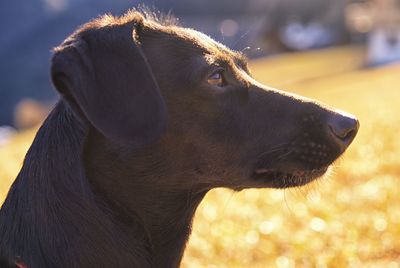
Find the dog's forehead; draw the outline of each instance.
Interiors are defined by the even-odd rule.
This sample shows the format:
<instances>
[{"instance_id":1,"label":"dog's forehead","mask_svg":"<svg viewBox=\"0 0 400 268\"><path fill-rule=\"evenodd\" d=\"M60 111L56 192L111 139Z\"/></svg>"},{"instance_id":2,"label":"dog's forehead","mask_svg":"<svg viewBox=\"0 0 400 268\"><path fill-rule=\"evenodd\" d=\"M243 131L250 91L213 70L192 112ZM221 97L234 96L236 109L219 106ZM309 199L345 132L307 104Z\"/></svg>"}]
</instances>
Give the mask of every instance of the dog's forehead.
<instances>
[{"instance_id":1,"label":"dog's forehead","mask_svg":"<svg viewBox=\"0 0 400 268\"><path fill-rule=\"evenodd\" d=\"M216 41L209 36L203 33L193 29L189 28L176 27L176 34L185 41L187 41L193 48L197 48L205 54L210 56L226 58L238 59L242 60L244 56L239 53L232 50L226 46Z\"/></svg>"},{"instance_id":2,"label":"dog's forehead","mask_svg":"<svg viewBox=\"0 0 400 268\"><path fill-rule=\"evenodd\" d=\"M224 45L216 41L209 36L203 33L193 29L189 28L182 28L186 38L191 39L195 41L194 43L199 45L206 49L216 49L225 51L229 51L231 50Z\"/></svg>"}]
</instances>

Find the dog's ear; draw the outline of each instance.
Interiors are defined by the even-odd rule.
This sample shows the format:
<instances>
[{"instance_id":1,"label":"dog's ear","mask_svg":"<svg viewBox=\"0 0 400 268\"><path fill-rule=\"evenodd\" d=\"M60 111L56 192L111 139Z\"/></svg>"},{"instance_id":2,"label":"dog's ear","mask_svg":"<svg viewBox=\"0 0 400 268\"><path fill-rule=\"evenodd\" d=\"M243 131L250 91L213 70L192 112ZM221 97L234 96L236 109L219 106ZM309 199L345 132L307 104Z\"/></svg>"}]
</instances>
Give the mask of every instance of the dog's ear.
<instances>
[{"instance_id":1,"label":"dog's ear","mask_svg":"<svg viewBox=\"0 0 400 268\"><path fill-rule=\"evenodd\" d=\"M51 75L53 83L56 88L77 114L89 122L106 137L115 141L140 146L150 143L157 139L164 131L167 119L165 104L153 74L139 43L136 38L136 23L108 26L91 29L83 34L66 41L60 48L56 48L52 60Z\"/></svg>"}]
</instances>

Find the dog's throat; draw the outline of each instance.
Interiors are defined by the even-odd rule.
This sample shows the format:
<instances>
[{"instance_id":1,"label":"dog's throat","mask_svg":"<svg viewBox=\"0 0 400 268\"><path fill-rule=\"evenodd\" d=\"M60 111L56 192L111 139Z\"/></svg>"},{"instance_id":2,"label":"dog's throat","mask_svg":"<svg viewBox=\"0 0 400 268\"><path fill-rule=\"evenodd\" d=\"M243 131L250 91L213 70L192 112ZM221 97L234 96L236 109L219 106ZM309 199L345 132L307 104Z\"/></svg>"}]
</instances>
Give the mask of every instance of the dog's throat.
<instances>
[{"instance_id":1,"label":"dog's throat","mask_svg":"<svg viewBox=\"0 0 400 268\"><path fill-rule=\"evenodd\" d=\"M151 172L138 171L126 166L122 162L110 164L98 161L98 159L88 159L86 167L88 171L87 175L94 192L101 197L111 210L117 213L120 220L129 226L129 222L141 223L141 228L145 234L142 238L148 245L151 250L151 257L155 267L179 267L183 251L191 232L192 221L196 210L199 204L209 190L208 188L196 189L181 189L171 188L167 185L159 185L165 178L156 175L141 177L134 174L148 174ZM92 150L89 155L96 155L100 158L107 157L101 154L113 155L110 153L98 149L103 147L101 144L88 144L87 150ZM121 174L121 170L131 170L125 174ZM120 174L118 178L112 176L112 174ZM177 181L183 180L183 178L173 178ZM96 141L92 137L90 141ZM134 218L134 220L129 220L129 218ZM98 165L99 162L103 164Z\"/></svg>"}]
</instances>

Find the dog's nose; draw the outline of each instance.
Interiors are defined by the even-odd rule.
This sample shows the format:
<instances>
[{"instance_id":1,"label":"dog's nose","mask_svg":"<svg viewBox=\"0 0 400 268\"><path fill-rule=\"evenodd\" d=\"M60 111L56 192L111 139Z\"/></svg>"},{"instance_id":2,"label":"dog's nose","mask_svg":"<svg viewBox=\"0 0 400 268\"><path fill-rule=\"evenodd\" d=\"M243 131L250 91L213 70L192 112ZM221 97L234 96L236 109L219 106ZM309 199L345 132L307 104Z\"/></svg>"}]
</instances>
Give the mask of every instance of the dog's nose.
<instances>
[{"instance_id":1,"label":"dog's nose","mask_svg":"<svg viewBox=\"0 0 400 268\"><path fill-rule=\"evenodd\" d=\"M359 121L353 116L344 112L340 112L335 114L328 122L329 130L340 144L343 150L348 147L355 137L358 131L359 127Z\"/></svg>"}]
</instances>

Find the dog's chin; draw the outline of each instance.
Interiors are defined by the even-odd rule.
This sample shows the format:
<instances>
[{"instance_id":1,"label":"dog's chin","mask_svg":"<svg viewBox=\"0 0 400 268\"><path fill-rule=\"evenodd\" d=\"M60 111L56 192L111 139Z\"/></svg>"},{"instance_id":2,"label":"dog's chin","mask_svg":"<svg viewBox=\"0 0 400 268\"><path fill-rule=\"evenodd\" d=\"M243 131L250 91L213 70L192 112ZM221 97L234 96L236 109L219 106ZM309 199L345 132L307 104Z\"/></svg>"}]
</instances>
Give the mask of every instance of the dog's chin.
<instances>
[{"instance_id":1,"label":"dog's chin","mask_svg":"<svg viewBox=\"0 0 400 268\"><path fill-rule=\"evenodd\" d=\"M282 169L273 169L261 168L255 169L251 176L251 180L255 183L260 187L275 188L286 188L297 187L305 185L323 176L327 173L331 166L328 165L312 169L303 170L301 169L289 171L286 171Z\"/></svg>"}]
</instances>

